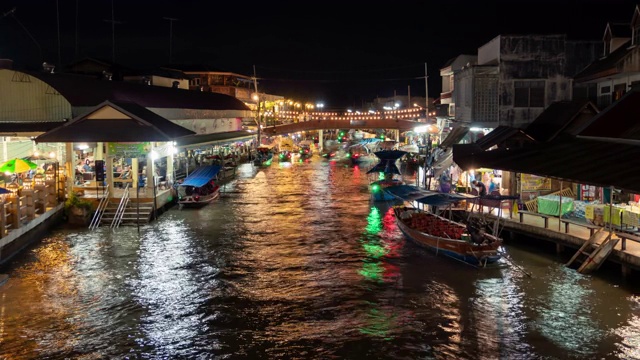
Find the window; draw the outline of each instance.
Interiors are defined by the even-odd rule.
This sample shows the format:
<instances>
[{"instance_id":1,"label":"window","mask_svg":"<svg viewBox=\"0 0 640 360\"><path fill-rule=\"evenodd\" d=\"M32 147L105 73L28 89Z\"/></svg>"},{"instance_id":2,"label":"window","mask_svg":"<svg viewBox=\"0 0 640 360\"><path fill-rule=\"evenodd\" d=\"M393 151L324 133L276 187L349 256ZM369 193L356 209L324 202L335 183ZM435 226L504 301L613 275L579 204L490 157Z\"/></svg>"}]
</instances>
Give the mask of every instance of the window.
<instances>
[{"instance_id":1,"label":"window","mask_svg":"<svg viewBox=\"0 0 640 360\"><path fill-rule=\"evenodd\" d=\"M199 86L200 84L200 78L192 78L190 81L190 85L193 86Z\"/></svg>"},{"instance_id":2,"label":"window","mask_svg":"<svg viewBox=\"0 0 640 360\"><path fill-rule=\"evenodd\" d=\"M544 107L545 101L545 80L538 80L534 81L514 81L514 107Z\"/></svg>"},{"instance_id":3,"label":"window","mask_svg":"<svg viewBox=\"0 0 640 360\"><path fill-rule=\"evenodd\" d=\"M601 94L609 94L611 92L610 87L611 86L604 86L602 87L601 88Z\"/></svg>"},{"instance_id":4,"label":"window","mask_svg":"<svg viewBox=\"0 0 640 360\"><path fill-rule=\"evenodd\" d=\"M619 100L626 92L627 87L626 83L621 83L623 84L618 84L614 85L614 90L612 96L612 100L615 101Z\"/></svg>"}]
</instances>

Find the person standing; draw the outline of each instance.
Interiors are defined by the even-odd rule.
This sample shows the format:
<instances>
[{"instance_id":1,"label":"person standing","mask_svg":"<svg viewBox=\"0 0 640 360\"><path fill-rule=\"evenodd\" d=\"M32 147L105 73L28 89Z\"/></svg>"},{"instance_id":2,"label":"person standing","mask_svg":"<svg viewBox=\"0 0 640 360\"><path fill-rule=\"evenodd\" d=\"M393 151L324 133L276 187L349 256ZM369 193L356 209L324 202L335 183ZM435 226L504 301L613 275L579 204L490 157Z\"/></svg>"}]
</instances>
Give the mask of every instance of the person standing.
<instances>
[{"instance_id":1,"label":"person standing","mask_svg":"<svg viewBox=\"0 0 640 360\"><path fill-rule=\"evenodd\" d=\"M487 189L486 185L482 182L477 180L473 180L472 183L477 189L479 194L479 196L483 196L487 195Z\"/></svg>"}]
</instances>

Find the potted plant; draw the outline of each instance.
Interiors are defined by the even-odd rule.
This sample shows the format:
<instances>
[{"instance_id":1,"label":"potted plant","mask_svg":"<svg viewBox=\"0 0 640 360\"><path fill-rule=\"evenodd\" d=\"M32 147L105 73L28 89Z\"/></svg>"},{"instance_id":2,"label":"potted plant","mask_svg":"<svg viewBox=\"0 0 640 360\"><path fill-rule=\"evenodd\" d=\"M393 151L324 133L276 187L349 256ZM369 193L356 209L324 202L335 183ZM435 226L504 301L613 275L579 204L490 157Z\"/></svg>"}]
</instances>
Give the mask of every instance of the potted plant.
<instances>
[{"instance_id":1,"label":"potted plant","mask_svg":"<svg viewBox=\"0 0 640 360\"><path fill-rule=\"evenodd\" d=\"M93 202L81 198L74 193L71 193L65 202L65 212L68 217L70 223L82 224L86 223L92 210L93 206Z\"/></svg>"}]
</instances>

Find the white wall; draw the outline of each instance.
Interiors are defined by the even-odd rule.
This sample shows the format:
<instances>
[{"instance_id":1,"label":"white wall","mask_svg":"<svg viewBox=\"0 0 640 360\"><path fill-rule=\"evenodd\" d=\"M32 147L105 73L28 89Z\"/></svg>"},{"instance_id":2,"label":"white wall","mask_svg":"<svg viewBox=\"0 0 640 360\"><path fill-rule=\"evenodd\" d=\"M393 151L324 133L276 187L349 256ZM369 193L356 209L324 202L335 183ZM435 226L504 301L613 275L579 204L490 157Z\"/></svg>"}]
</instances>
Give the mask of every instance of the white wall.
<instances>
[{"instance_id":1,"label":"white wall","mask_svg":"<svg viewBox=\"0 0 640 360\"><path fill-rule=\"evenodd\" d=\"M494 64L500 61L500 51L501 37L497 35L497 37L478 48L478 65L485 65Z\"/></svg>"}]
</instances>

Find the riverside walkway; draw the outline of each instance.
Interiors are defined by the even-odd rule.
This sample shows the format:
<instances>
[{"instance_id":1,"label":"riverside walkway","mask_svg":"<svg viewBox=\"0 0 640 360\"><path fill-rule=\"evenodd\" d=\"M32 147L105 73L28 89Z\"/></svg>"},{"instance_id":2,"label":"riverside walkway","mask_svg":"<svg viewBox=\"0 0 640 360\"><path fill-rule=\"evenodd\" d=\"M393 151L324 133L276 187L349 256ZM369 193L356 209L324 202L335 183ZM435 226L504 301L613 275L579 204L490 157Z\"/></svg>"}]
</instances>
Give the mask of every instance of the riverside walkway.
<instances>
[{"instance_id":1,"label":"riverside walkway","mask_svg":"<svg viewBox=\"0 0 640 360\"><path fill-rule=\"evenodd\" d=\"M556 216L550 216L536 213L524 212L520 213L510 212L508 208L504 208L500 214L501 222L504 226L503 231L507 231L513 234L520 234L555 243L558 252L562 252L567 247L572 248L573 253L578 251L599 227L585 223L583 224L569 220L569 226L566 219L560 219ZM614 229L612 239L620 239L606 260L621 265L622 275L627 276L631 270L640 271L640 236L631 234L619 229ZM494 208L484 207L481 214L477 208L468 207L467 211L473 210L473 216L482 216L489 222L496 220L498 211ZM590 253L595 247L586 250ZM601 230L609 232L608 227Z\"/></svg>"}]
</instances>

